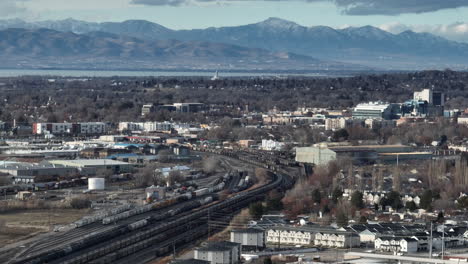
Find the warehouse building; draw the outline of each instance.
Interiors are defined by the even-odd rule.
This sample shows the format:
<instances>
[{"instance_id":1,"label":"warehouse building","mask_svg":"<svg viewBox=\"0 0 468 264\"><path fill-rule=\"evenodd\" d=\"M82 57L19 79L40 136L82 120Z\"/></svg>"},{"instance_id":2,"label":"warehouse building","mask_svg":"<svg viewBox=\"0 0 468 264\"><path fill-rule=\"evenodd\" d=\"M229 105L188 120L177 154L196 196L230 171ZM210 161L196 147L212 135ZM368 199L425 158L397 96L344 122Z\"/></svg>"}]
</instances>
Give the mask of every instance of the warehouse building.
<instances>
[{"instance_id":1,"label":"warehouse building","mask_svg":"<svg viewBox=\"0 0 468 264\"><path fill-rule=\"evenodd\" d=\"M53 160L49 162L52 164L61 165L78 168L94 168L97 170L109 170L115 173L128 173L133 171L134 165L126 162L117 161L108 159L79 159L75 160Z\"/></svg>"},{"instance_id":2,"label":"warehouse building","mask_svg":"<svg viewBox=\"0 0 468 264\"><path fill-rule=\"evenodd\" d=\"M337 155L334 151L329 149L325 146L317 146L315 147L300 147L296 148L296 161L298 162L305 163L309 163L317 165L325 165L329 163L331 161L333 161L337 159Z\"/></svg>"},{"instance_id":3,"label":"warehouse building","mask_svg":"<svg viewBox=\"0 0 468 264\"><path fill-rule=\"evenodd\" d=\"M323 144L308 147L296 148L296 161L298 162L319 165L325 165L332 161L336 160L339 158L351 158L355 164L371 163L379 161L387 162L386 161L392 162L399 158L402 160L423 159L430 159L433 155L429 153L412 153L412 147L401 145L360 145L356 146L346 145L340 145L336 146Z\"/></svg>"},{"instance_id":4,"label":"warehouse building","mask_svg":"<svg viewBox=\"0 0 468 264\"><path fill-rule=\"evenodd\" d=\"M208 261L193 259L177 259L179 260L174 260L169 263L173 264L210 264L210 262Z\"/></svg>"},{"instance_id":5,"label":"warehouse building","mask_svg":"<svg viewBox=\"0 0 468 264\"><path fill-rule=\"evenodd\" d=\"M90 176L95 175L96 171L94 168L78 168L64 165L60 165L52 164L46 162L40 163L12 162L2 162L0 169L0 173L5 173L11 175L14 182L18 184L23 183L31 183L55 180L58 178L65 178L77 176Z\"/></svg>"},{"instance_id":6,"label":"warehouse building","mask_svg":"<svg viewBox=\"0 0 468 264\"><path fill-rule=\"evenodd\" d=\"M227 242L208 242L205 246L195 249L194 254L195 259L208 261L212 264L235 264L240 263L241 250L241 246L239 243Z\"/></svg>"},{"instance_id":7,"label":"warehouse building","mask_svg":"<svg viewBox=\"0 0 468 264\"><path fill-rule=\"evenodd\" d=\"M232 242L241 244L243 252L244 251L256 251L265 247L265 244L264 231L260 229L252 228L249 228L245 229L240 229L232 230L230 235L231 235L230 241Z\"/></svg>"}]
</instances>

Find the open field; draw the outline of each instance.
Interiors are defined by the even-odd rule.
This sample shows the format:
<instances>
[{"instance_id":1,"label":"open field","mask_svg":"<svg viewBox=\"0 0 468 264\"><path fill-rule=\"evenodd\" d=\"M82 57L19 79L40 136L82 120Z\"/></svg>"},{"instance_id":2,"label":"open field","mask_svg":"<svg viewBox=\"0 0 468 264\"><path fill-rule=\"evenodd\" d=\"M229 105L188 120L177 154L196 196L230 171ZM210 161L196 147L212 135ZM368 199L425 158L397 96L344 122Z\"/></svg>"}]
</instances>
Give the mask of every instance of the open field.
<instances>
[{"instance_id":1,"label":"open field","mask_svg":"<svg viewBox=\"0 0 468 264\"><path fill-rule=\"evenodd\" d=\"M53 209L49 210L25 210L14 212L0 214L0 244L10 244L30 237L42 232L47 232L55 225L65 225L77 220L87 214L90 210L62 209Z\"/></svg>"}]
</instances>

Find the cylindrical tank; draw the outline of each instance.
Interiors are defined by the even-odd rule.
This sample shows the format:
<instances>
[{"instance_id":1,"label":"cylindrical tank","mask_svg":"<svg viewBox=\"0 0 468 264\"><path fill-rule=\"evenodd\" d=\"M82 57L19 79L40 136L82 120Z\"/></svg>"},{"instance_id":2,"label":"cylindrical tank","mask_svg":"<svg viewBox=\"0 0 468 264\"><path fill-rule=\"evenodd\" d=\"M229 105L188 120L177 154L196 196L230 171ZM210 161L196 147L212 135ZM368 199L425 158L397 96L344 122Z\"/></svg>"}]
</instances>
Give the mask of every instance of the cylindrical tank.
<instances>
[{"instance_id":1,"label":"cylindrical tank","mask_svg":"<svg viewBox=\"0 0 468 264\"><path fill-rule=\"evenodd\" d=\"M89 178L88 181L88 190L104 190L105 188L105 179L103 178Z\"/></svg>"}]
</instances>

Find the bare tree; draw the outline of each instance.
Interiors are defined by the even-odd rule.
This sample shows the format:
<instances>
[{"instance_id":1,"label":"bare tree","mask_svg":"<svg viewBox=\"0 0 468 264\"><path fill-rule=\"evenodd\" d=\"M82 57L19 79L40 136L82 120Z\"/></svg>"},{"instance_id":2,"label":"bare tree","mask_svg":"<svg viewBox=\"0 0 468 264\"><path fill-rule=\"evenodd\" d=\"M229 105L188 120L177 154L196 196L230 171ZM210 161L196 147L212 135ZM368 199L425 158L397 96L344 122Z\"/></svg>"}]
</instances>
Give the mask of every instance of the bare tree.
<instances>
[{"instance_id":1,"label":"bare tree","mask_svg":"<svg viewBox=\"0 0 468 264\"><path fill-rule=\"evenodd\" d=\"M180 171L176 170L172 171L171 171L168 176L167 181L169 184L170 185L174 185L176 183L180 183L184 181L184 178Z\"/></svg>"},{"instance_id":2,"label":"bare tree","mask_svg":"<svg viewBox=\"0 0 468 264\"><path fill-rule=\"evenodd\" d=\"M203 172L209 175L215 173L217 169L220 165L220 160L214 157L208 157L203 160Z\"/></svg>"}]
</instances>

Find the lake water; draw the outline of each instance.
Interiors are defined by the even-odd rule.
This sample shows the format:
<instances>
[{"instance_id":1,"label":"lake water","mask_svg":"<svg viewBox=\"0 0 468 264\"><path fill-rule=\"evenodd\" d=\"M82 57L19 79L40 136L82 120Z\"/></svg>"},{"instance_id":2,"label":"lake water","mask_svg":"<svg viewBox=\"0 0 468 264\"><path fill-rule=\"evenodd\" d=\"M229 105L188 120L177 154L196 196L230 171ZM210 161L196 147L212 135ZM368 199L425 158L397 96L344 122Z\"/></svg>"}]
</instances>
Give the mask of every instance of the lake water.
<instances>
[{"instance_id":1,"label":"lake water","mask_svg":"<svg viewBox=\"0 0 468 264\"><path fill-rule=\"evenodd\" d=\"M105 77L120 76L133 77L152 76L156 77L161 76L186 76L209 77L213 76L215 72L179 71L109 71L75 70L35 70L13 69L0 69L0 77L36 76L50 76L73 77ZM298 76L321 77L326 77L327 75L319 73L293 74L277 73L243 72L219 72L220 77L245 77L268 76Z\"/></svg>"}]
</instances>

